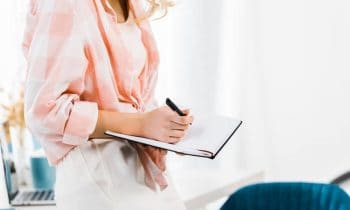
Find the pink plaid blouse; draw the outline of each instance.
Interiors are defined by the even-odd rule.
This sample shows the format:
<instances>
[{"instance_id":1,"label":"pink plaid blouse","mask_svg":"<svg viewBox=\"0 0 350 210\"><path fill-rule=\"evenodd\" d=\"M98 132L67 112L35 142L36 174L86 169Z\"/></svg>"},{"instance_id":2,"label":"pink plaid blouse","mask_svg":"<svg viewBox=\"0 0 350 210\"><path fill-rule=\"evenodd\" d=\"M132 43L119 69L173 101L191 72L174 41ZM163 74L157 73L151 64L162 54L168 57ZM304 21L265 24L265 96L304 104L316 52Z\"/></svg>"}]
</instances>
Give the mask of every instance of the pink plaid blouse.
<instances>
[{"instance_id":1,"label":"pink plaid blouse","mask_svg":"<svg viewBox=\"0 0 350 210\"><path fill-rule=\"evenodd\" d=\"M121 29L116 22L116 16L105 0L31 0L23 46L28 63L25 98L25 115L28 127L36 137L40 140L50 162L55 165L75 146L85 143L95 128L99 109L104 110L128 112L140 112L150 109L154 104L153 96L157 77L158 53L148 21L142 21L139 26L145 50L145 63L136 76L133 70L136 64L130 57L130 49L120 37ZM144 10L139 0L130 0L130 9L134 17L142 17Z\"/></svg>"}]
</instances>

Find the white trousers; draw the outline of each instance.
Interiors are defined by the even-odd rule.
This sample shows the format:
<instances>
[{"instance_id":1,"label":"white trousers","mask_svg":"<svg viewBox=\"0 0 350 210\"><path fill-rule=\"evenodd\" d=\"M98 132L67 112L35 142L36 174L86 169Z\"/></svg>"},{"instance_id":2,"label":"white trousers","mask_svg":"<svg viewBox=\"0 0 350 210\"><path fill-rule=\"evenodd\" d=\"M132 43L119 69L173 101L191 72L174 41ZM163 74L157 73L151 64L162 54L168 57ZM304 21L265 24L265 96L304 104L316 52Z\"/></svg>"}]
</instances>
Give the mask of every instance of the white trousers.
<instances>
[{"instance_id":1,"label":"white trousers","mask_svg":"<svg viewBox=\"0 0 350 210\"><path fill-rule=\"evenodd\" d=\"M185 209L183 202L180 199L169 177L169 185L163 192L154 192L145 185L143 180L144 176L144 172L137 155L136 151L126 143L122 141L96 139L74 149L61 161L57 167L56 185L55 190L58 210L96 210L100 209L107 210L141 210L181 210Z\"/></svg>"}]
</instances>

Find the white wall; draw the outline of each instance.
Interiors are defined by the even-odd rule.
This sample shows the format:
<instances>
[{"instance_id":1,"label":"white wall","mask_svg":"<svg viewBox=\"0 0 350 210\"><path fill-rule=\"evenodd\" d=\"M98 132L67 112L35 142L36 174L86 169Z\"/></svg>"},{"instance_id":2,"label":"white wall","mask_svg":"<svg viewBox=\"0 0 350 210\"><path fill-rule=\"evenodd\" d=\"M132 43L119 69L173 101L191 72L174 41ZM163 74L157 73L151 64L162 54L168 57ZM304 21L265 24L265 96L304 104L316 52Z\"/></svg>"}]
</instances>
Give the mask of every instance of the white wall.
<instances>
[{"instance_id":1,"label":"white wall","mask_svg":"<svg viewBox=\"0 0 350 210\"><path fill-rule=\"evenodd\" d=\"M350 53L350 13L346 10L350 7L350 2L343 0L330 1L302 0L289 1L271 0L226 0L220 1L200 0L188 0L180 2L171 12L167 20L167 38L161 37L166 45L166 68L162 81L170 95L201 109L238 116L245 122L239 134L239 144L233 145L239 147L231 151L243 167L266 167L267 180L289 180L326 181L346 169L350 169L350 99L349 95L350 85L349 61Z\"/></svg>"},{"instance_id":2,"label":"white wall","mask_svg":"<svg viewBox=\"0 0 350 210\"><path fill-rule=\"evenodd\" d=\"M323 180L331 177L341 171L350 168L350 49L350 14L348 10L350 6L350 2L345 0L296 0L292 1L270 0L258 0L259 9L256 15L256 21L258 28L257 62L263 74L264 101L266 125L266 151L270 178L281 180L289 179L296 180Z\"/></svg>"},{"instance_id":3,"label":"white wall","mask_svg":"<svg viewBox=\"0 0 350 210\"><path fill-rule=\"evenodd\" d=\"M233 98L238 98L238 91L231 92L231 85L234 78L234 72L230 71L231 63L223 66L222 62L222 41L220 41L223 24L221 12L224 6L223 0L212 5L212 0L196 0L190 1L184 0L178 1L175 7L169 9L169 13L166 18L152 22L153 27L160 51L161 59L160 72L160 77L157 92L157 96L160 103L164 103L164 98L167 97L173 98L175 102L185 107L192 109L195 118L201 114L225 113L233 116L238 114L238 104L233 102ZM211 167L216 167L220 165L226 165L232 168L238 162L237 154L240 142L235 139L222 153L216 161L185 157L187 158L171 157L170 165L176 165L175 168L188 168L193 169L194 166ZM223 67L223 71L217 70Z\"/></svg>"},{"instance_id":4,"label":"white wall","mask_svg":"<svg viewBox=\"0 0 350 210\"><path fill-rule=\"evenodd\" d=\"M23 72L24 64L24 59L22 55L21 46L21 42L23 35L25 12L24 6L28 0L12 0L10 1L1 1L0 14L0 27L1 25L0 34L0 88L3 88L8 91L14 94L13 88L19 86L19 83L23 81L24 76Z\"/></svg>"}]
</instances>

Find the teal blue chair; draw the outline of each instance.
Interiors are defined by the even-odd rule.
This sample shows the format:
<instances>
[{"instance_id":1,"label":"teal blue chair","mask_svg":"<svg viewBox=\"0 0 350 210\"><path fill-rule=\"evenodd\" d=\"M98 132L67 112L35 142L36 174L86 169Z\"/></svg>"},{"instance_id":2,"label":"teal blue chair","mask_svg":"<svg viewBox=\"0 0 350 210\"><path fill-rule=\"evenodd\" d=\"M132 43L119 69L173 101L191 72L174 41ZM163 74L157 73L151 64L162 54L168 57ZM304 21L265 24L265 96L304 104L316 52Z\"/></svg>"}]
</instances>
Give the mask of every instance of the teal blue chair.
<instances>
[{"instance_id":1,"label":"teal blue chair","mask_svg":"<svg viewBox=\"0 0 350 210\"><path fill-rule=\"evenodd\" d=\"M252 185L242 188L230 196L221 208L221 210L350 210L350 199L349 195L336 185L326 184L298 183L264 183L262 184L258 184Z\"/></svg>"}]
</instances>

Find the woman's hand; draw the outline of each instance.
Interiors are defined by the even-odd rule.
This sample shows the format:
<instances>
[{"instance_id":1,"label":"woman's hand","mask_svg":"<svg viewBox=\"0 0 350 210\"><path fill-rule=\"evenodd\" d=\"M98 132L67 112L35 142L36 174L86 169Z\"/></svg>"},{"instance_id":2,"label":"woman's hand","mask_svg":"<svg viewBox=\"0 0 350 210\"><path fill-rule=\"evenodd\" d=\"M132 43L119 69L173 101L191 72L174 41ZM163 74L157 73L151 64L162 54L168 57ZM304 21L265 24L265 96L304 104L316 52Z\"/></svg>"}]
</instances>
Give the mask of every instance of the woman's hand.
<instances>
[{"instance_id":1,"label":"woman's hand","mask_svg":"<svg viewBox=\"0 0 350 210\"><path fill-rule=\"evenodd\" d=\"M182 110L187 116L179 116L176 112L172 111L169 107L165 106L153 110L149 112L144 113L142 120L142 136L150 138L169 143L175 143L179 141L184 137L185 133L189 126L193 121L193 117L189 115L189 110Z\"/></svg>"}]
</instances>

